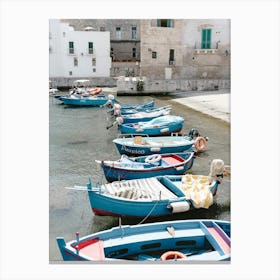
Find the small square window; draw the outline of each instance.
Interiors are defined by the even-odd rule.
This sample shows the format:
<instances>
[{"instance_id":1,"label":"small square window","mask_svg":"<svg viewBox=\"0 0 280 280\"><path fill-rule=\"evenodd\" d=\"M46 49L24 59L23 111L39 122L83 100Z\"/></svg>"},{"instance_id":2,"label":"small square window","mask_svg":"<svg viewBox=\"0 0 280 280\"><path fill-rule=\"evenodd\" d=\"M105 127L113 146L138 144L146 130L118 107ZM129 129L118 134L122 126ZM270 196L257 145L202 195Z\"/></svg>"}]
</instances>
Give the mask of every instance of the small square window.
<instances>
[{"instance_id":1,"label":"small square window","mask_svg":"<svg viewBox=\"0 0 280 280\"><path fill-rule=\"evenodd\" d=\"M72 71L69 71L69 75L72 76Z\"/></svg>"},{"instance_id":2,"label":"small square window","mask_svg":"<svg viewBox=\"0 0 280 280\"><path fill-rule=\"evenodd\" d=\"M93 68L93 72L96 72L96 68Z\"/></svg>"},{"instance_id":3,"label":"small square window","mask_svg":"<svg viewBox=\"0 0 280 280\"><path fill-rule=\"evenodd\" d=\"M157 52L152 52L152 58L156 59L157 57Z\"/></svg>"},{"instance_id":4,"label":"small square window","mask_svg":"<svg viewBox=\"0 0 280 280\"><path fill-rule=\"evenodd\" d=\"M88 42L88 54L93 54L93 42Z\"/></svg>"}]
</instances>

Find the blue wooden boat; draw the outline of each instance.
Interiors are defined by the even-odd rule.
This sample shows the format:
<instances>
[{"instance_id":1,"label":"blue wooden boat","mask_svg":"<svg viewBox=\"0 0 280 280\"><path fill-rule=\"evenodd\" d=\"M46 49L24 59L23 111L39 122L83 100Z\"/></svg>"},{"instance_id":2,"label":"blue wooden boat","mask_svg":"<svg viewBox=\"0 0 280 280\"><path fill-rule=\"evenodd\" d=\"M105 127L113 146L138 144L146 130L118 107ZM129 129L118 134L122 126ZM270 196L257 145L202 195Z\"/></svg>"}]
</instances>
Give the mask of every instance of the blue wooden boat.
<instances>
[{"instance_id":1,"label":"blue wooden boat","mask_svg":"<svg viewBox=\"0 0 280 280\"><path fill-rule=\"evenodd\" d=\"M94 96L75 94L71 94L73 95L66 96L62 96L58 99L61 100L65 105L78 106L97 106L99 107L103 105L108 102L109 98L104 95L94 95Z\"/></svg>"},{"instance_id":2,"label":"blue wooden boat","mask_svg":"<svg viewBox=\"0 0 280 280\"><path fill-rule=\"evenodd\" d=\"M125 110L132 109L137 109L150 108L154 108L154 100L148 100L150 101L146 101L139 103L132 103L128 104L122 103L118 101L117 102L121 105L121 109Z\"/></svg>"},{"instance_id":3,"label":"blue wooden boat","mask_svg":"<svg viewBox=\"0 0 280 280\"><path fill-rule=\"evenodd\" d=\"M118 116L116 115L127 116L134 114L141 113L141 112L150 113L160 111L165 109L170 110L172 109L172 107L171 105L167 105L165 106L149 108L145 108L131 109L122 109L116 108L116 110L120 110L119 111L117 115L116 112L115 113L113 108L113 115ZM114 104L114 108L117 105L119 104Z\"/></svg>"},{"instance_id":4,"label":"blue wooden boat","mask_svg":"<svg viewBox=\"0 0 280 280\"><path fill-rule=\"evenodd\" d=\"M170 115L165 115L167 116L163 116L156 118L152 119L152 120L147 122L129 123L120 124L119 127L120 132L124 134L146 134L152 136L170 135L172 133L181 131L184 123L184 119L182 117L178 116ZM118 117L117 120L118 122Z\"/></svg>"},{"instance_id":5,"label":"blue wooden boat","mask_svg":"<svg viewBox=\"0 0 280 280\"><path fill-rule=\"evenodd\" d=\"M171 110L171 107L162 107L162 109L160 109L149 111L140 111L136 113L132 114L121 115L120 117L122 118L121 123L123 124L127 123L131 123L146 122L151 120L162 116L169 115Z\"/></svg>"},{"instance_id":6,"label":"blue wooden boat","mask_svg":"<svg viewBox=\"0 0 280 280\"><path fill-rule=\"evenodd\" d=\"M204 208L208 209L213 203L214 197L216 194L223 175L224 165L223 160L212 160L209 176L187 174L183 175L171 175L159 176L141 179L117 181L101 185L92 186L91 180L86 187L78 186L70 187L70 189L81 190L87 190L92 211L95 215L116 216L139 217L152 217L173 215L175 213L185 212L193 209Z\"/></svg>"},{"instance_id":7,"label":"blue wooden boat","mask_svg":"<svg viewBox=\"0 0 280 280\"><path fill-rule=\"evenodd\" d=\"M208 219L202 220L183 220L149 223L131 226L127 225L122 225L81 237L76 232L76 239L70 241L66 243L63 237L56 238L60 252L64 261L116 261L119 263L123 261L128 261L132 262L139 261L153 261L162 262L196 262L217 261L230 261L231 257L231 223L228 221Z\"/></svg>"},{"instance_id":8,"label":"blue wooden boat","mask_svg":"<svg viewBox=\"0 0 280 280\"><path fill-rule=\"evenodd\" d=\"M181 175L183 174L192 167L194 159L194 152L187 152L187 153L157 154L152 155L148 156L136 157L130 157L123 155L119 160L113 161L95 160L101 167L108 182L111 182L119 180L125 180L145 178L163 175Z\"/></svg>"},{"instance_id":9,"label":"blue wooden boat","mask_svg":"<svg viewBox=\"0 0 280 280\"><path fill-rule=\"evenodd\" d=\"M122 135L118 138L114 139L113 142L116 146L120 154L124 154L132 156L141 156L155 154L173 153L177 153L194 150L195 151L201 151L205 150L207 137L197 136L199 137L194 136L193 133L194 129L191 129L189 135L174 135L170 136L150 137L147 135ZM202 138L204 139L203 145L199 145Z\"/></svg>"}]
</instances>

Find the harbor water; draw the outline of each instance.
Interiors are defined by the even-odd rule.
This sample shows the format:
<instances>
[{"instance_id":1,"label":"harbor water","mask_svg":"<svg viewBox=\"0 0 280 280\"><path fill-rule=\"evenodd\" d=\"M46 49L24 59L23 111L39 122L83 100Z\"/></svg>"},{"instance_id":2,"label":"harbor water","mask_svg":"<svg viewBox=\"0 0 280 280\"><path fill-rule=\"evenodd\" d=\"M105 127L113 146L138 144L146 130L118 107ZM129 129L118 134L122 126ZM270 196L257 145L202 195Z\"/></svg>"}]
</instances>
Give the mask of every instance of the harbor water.
<instances>
[{"instance_id":1,"label":"harbor water","mask_svg":"<svg viewBox=\"0 0 280 280\"><path fill-rule=\"evenodd\" d=\"M49 102L49 262L61 261L62 259L56 243L56 237L63 236L66 242L75 238L75 233L79 232L81 237L98 231L108 229L119 224L119 219L115 217L105 217L95 216L92 212L86 191L77 191L66 188L76 185L85 186L90 177L93 184L101 184L106 182L103 172L94 160L115 160L121 157L112 141L119 133L116 127L105 129L111 122L106 108L88 107L69 107L64 105L57 99L50 97ZM218 158L223 160L226 165L230 165L230 125L224 122L195 111L181 104L174 102L170 96L164 96L138 97L126 96L117 98L124 103L138 103L153 98L157 107L168 105L172 105L171 114L180 116L185 119L183 132L187 134L192 127L198 129L201 135L209 137L206 151L198 155L192 168L188 173L208 175L211 161ZM122 224L134 224L176 219L194 219L207 218L225 220L230 220L230 177L224 177L223 181L214 200L214 204L208 209L200 209L174 215L167 218L148 218L144 221L137 218L122 218Z\"/></svg>"}]
</instances>

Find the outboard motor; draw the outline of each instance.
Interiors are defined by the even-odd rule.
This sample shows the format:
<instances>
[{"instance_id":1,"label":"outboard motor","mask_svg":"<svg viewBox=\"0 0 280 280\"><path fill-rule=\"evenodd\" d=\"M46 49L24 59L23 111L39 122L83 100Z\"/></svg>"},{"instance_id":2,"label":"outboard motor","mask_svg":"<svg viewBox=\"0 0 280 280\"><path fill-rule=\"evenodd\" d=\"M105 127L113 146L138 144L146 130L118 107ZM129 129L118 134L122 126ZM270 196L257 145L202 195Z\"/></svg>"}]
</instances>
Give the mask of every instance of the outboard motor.
<instances>
[{"instance_id":1,"label":"outboard motor","mask_svg":"<svg viewBox=\"0 0 280 280\"><path fill-rule=\"evenodd\" d=\"M214 159L211 163L210 169L210 173L209 175L210 179L210 183L211 183L215 180L219 181L221 184L221 182L223 178L224 167L225 165L223 160L219 159Z\"/></svg>"},{"instance_id":2,"label":"outboard motor","mask_svg":"<svg viewBox=\"0 0 280 280\"><path fill-rule=\"evenodd\" d=\"M122 124L124 120L123 119L121 116L116 117L116 120L110 125L105 128L108 129L114 126L114 125L118 125L118 126Z\"/></svg>"},{"instance_id":3,"label":"outboard motor","mask_svg":"<svg viewBox=\"0 0 280 280\"><path fill-rule=\"evenodd\" d=\"M114 116L120 116L121 114L121 105L119 104L114 104L113 108L114 114Z\"/></svg>"},{"instance_id":4,"label":"outboard motor","mask_svg":"<svg viewBox=\"0 0 280 280\"><path fill-rule=\"evenodd\" d=\"M110 94L108 96L109 101L110 100L114 100L115 99L114 95Z\"/></svg>"},{"instance_id":5,"label":"outboard motor","mask_svg":"<svg viewBox=\"0 0 280 280\"><path fill-rule=\"evenodd\" d=\"M116 117L116 121L115 121L117 125L119 125L123 124L123 118L119 116L120 117Z\"/></svg>"},{"instance_id":6,"label":"outboard motor","mask_svg":"<svg viewBox=\"0 0 280 280\"><path fill-rule=\"evenodd\" d=\"M197 129L192 128L189 133L189 137L194 138L199 137L197 136L201 136L200 135Z\"/></svg>"}]
</instances>

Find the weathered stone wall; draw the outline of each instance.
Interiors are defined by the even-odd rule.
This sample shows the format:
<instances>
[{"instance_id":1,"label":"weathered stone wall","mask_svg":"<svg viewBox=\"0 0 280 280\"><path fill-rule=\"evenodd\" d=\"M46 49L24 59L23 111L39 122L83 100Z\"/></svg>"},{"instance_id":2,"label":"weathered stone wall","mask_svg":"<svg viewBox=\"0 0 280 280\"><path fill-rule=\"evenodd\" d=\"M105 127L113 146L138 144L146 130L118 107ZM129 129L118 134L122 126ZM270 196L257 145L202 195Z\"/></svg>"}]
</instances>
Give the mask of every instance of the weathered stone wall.
<instances>
[{"instance_id":1,"label":"weathered stone wall","mask_svg":"<svg viewBox=\"0 0 280 280\"><path fill-rule=\"evenodd\" d=\"M109 77L100 77L96 78L88 77L83 77L83 79L87 79L91 81L90 82L89 85L93 87L98 87L96 86L103 87L115 87L117 86L117 82L116 79ZM72 87L75 80L82 79L80 78L69 78L60 77L56 78L50 78L51 83L53 87L57 87L59 89L67 89Z\"/></svg>"},{"instance_id":2,"label":"weathered stone wall","mask_svg":"<svg viewBox=\"0 0 280 280\"><path fill-rule=\"evenodd\" d=\"M137 83L139 82L139 78L130 78L128 77L126 78L123 77L117 80L117 95L140 95L159 94L163 94L175 92L195 91L196 90L201 91L205 90L206 91L210 90L226 89L230 89L230 80L225 79L225 80L204 79L188 80L150 80L143 78L144 85L141 91L137 90Z\"/></svg>"},{"instance_id":3,"label":"weathered stone wall","mask_svg":"<svg viewBox=\"0 0 280 280\"><path fill-rule=\"evenodd\" d=\"M112 62L111 67L111 71L110 73L111 77L120 77L118 76L132 77L139 76L140 74L140 64L137 62Z\"/></svg>"}]
</instances>

